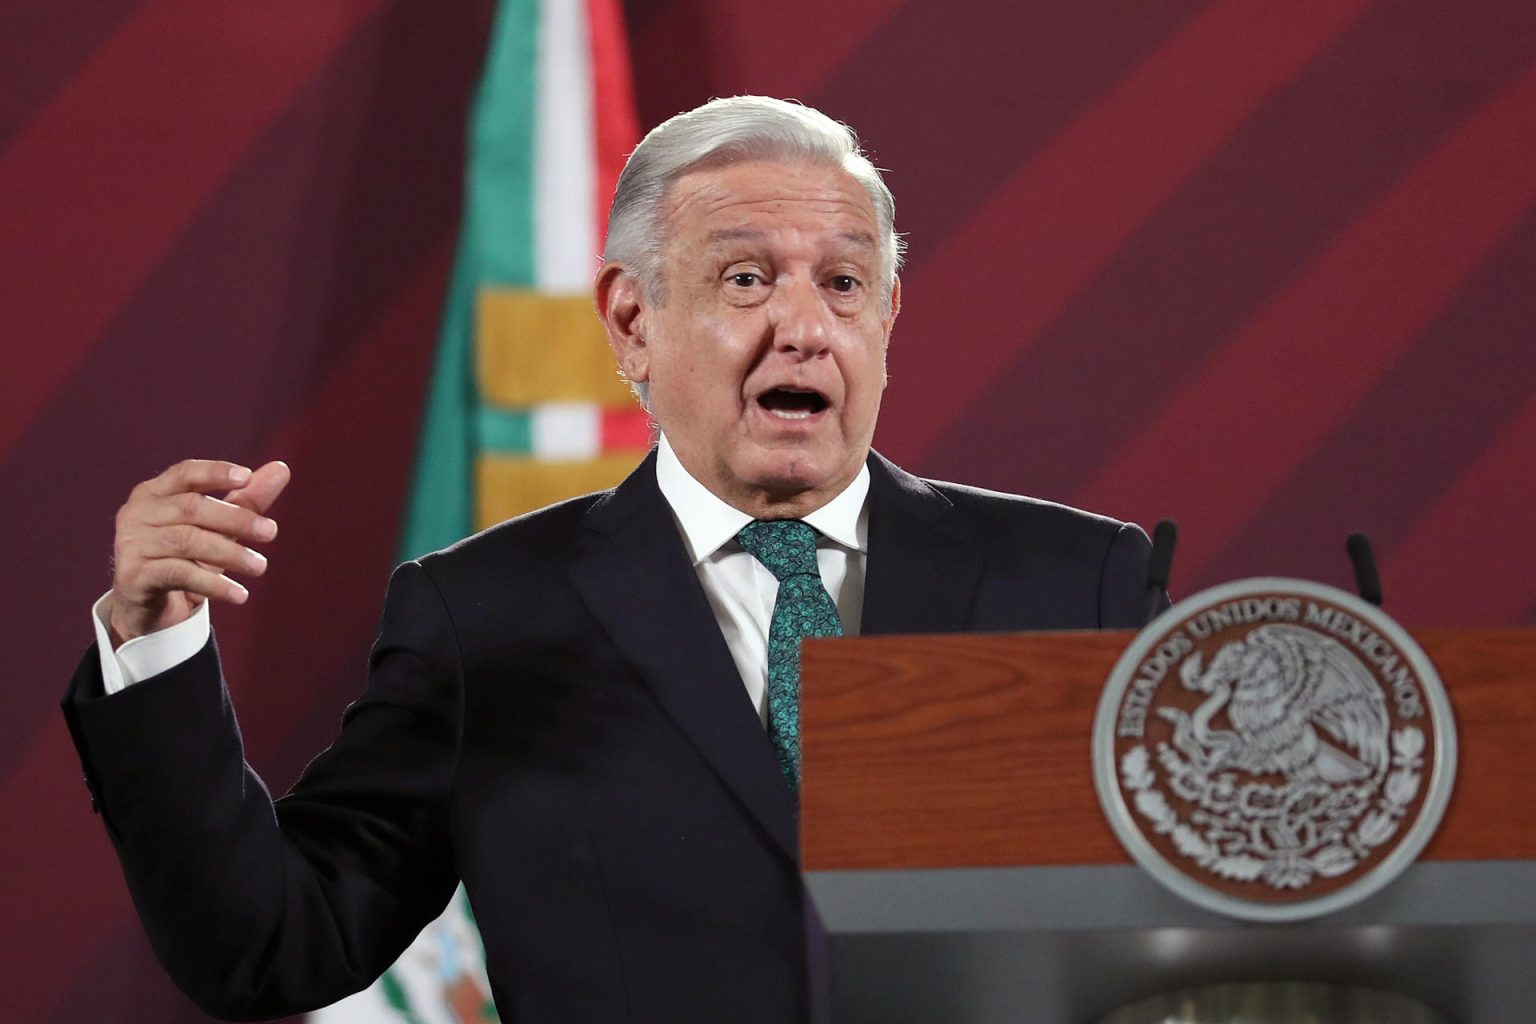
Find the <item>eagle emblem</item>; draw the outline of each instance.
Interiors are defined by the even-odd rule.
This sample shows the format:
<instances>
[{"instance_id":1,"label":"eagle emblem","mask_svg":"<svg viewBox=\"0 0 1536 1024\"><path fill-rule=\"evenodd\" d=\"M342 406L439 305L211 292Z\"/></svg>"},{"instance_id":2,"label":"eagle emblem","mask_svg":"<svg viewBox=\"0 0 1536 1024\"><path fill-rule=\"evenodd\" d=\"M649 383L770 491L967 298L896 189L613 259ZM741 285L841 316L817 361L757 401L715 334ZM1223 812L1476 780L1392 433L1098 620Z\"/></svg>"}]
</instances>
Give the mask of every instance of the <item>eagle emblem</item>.
<instances>
[{"instance_id":1,"label":"eagle emblem","mask_svg":"<svg viewBox=\"0 0 1536 1024\"><path fill-rule=\"evenodd\" d=\"M1231 769L1256 775L1275 772L1297 781L1345 784L1380 778L1389 762L1389 720L1384 693L1360 660L1347 652L1337 640L1297 626L1276 623L1255 628L1245 638L1225 644L1207 666L1198 652L1185 659L1178 672L1185 688L1208 695L1192 715L1172 706L1158 712L1174 724L1174 744L1209 774ZM1229 730L1211 727L1223 713L1230 724Z\"/></svg>"},{"instance_id":2,"label":"eagle emblem","mask_svg":"<svg viewBox=\"0 0 1536 1024\"><path fill-rule=\"evenodd\" d=\"M1118 662L1100 706L1094 735L1096 785L1111 824L1128 851L1159 880L1197 903L1241 917L1286 921L1328 912L1368 895L1395 877L1423 848L1445 808L1454 771L1454 729L1448 702L1432 667L1412 639L1387 617L1349 594L1306 581L1262 579L1220 586L1179 603L1141 633Z\"/></svg>"}]
</instances>

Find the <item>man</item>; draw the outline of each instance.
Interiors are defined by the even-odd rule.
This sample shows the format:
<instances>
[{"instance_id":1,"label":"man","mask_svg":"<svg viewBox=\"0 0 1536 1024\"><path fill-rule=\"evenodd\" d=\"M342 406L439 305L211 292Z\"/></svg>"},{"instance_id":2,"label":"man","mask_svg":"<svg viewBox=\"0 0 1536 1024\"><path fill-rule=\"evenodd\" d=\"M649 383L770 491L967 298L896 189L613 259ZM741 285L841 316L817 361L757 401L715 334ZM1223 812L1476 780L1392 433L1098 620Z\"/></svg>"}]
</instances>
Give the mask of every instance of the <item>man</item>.
<instances>
[{"instance_id":1,"label":"man","mask_svg":"<svg viewBox=\"0 0 1536 1024\"><path fill-rule=\"evenodd\" d=\"M348 710L340 736L275 807L243 758L207 625L206 598L242 603L247 592L223 573L259 576L266 563L245 545L271 539L277 526L264 515L287 482L287 467L185 462L138 487L118 515L114 588L97 608L98 646L81 664L64 708L156 953L189 994L217 1013L276 1016L328 1002L371 981L464 880L483 934L495 996L503 1016L514 1021L799 1021L807 1010L805 926L796 858L798 619L831 633L1133 626L1143 617L1147 541L1137 528L1041 502L915 479L869 451L900 301L892 198L848 130L802 106L754 97L713 102L657 127L632 155L618 187L595 299L616 356L661 429L659 448L620 486L511 521L395 571L364 695Z\"/></svg>"}]
</instances>

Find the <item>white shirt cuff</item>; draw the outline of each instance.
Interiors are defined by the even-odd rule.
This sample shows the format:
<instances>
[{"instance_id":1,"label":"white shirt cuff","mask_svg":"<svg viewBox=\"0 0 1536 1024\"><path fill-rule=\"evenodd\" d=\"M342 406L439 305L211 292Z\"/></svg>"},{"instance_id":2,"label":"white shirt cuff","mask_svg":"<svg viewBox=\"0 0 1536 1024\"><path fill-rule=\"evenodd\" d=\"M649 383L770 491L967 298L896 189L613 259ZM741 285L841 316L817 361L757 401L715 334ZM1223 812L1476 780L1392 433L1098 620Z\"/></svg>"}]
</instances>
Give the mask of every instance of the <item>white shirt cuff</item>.
<instances>
[{"instance_id":1,"label":"white shirt cuff","mask_svg":"<svg viewBox=\"0 0 1536 1024\"><path fill-rule=\"evenodd\" d=\"M208 601L203 601L189 618L173 626L129 640L114 651L111 645L107 612L108 592L94 604L92 617L105 692L110 695L142 680L169 670L190 659L207 643L211 631Z\"/></svg>"}]
</instances>

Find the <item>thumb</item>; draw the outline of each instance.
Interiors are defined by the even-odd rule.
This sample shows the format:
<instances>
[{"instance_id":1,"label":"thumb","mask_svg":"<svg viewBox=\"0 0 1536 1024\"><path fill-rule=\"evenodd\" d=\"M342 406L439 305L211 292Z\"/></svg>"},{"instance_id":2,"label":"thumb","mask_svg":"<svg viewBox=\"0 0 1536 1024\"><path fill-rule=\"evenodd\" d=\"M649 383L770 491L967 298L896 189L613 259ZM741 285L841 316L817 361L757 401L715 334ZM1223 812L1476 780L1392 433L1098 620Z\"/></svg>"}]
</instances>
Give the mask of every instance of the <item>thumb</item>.
<instances>
[{"instance_id":1,"label":"thumb","mask_svg":"<svg viewBox=\"0 0 1536 1024\"><path fill-rule=\"evenodd\" d=\"M283 461L271 461L255 470L246 484L228 493L225 497L227 501L263 514L273 505L291 479L291 470Z\"/></svg>"}]
</instances>

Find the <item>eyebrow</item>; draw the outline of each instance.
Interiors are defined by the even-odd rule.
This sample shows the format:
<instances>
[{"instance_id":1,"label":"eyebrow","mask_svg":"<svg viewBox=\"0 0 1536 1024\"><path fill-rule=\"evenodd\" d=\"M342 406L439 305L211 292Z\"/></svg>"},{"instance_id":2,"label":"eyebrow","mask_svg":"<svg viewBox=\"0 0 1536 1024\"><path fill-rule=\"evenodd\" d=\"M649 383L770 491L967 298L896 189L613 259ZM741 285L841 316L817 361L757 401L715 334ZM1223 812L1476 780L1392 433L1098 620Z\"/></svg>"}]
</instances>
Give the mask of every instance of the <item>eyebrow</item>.
<instances>
[{"instance_id":1,"label":"eyebrow","mask_svg":"<svg viewBox=\"0 0 1536 1024\"><path fill-rule=\"evenodd\" d=\"M856 247L872 251L879 249L874 236L867 232L856 231L842 233L842 239Z\"/></svg>"}]
</instances>

